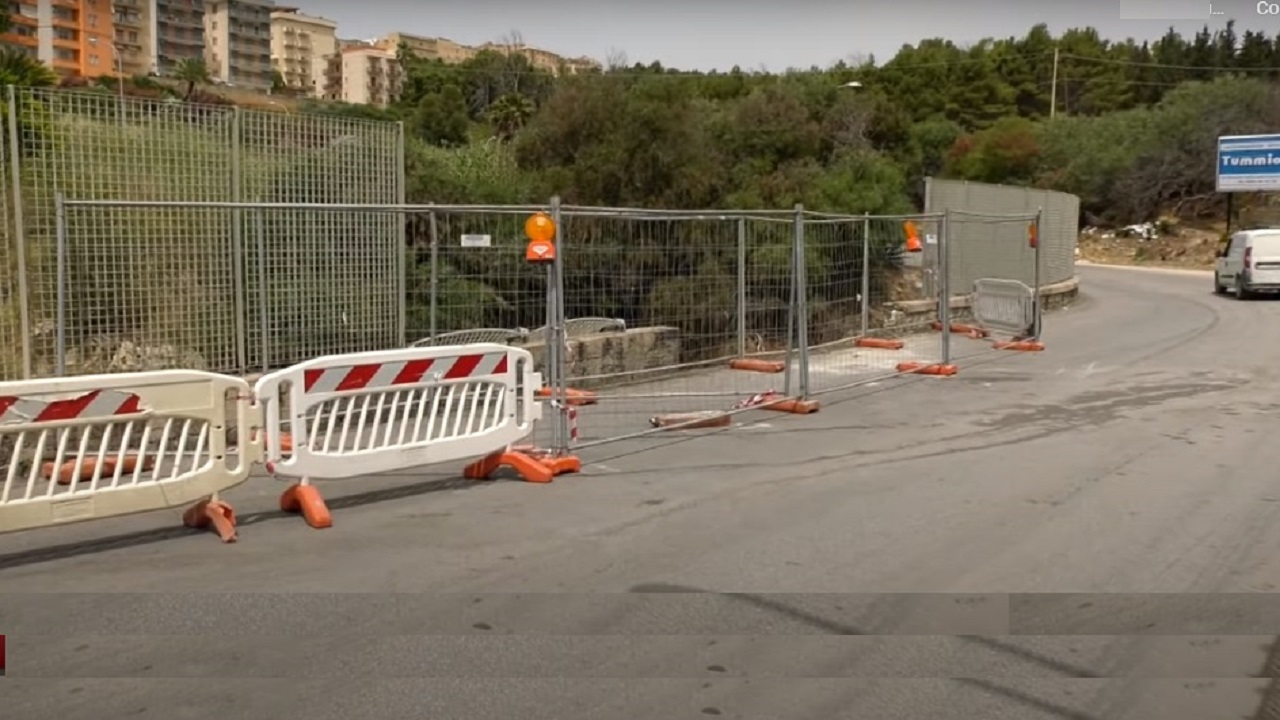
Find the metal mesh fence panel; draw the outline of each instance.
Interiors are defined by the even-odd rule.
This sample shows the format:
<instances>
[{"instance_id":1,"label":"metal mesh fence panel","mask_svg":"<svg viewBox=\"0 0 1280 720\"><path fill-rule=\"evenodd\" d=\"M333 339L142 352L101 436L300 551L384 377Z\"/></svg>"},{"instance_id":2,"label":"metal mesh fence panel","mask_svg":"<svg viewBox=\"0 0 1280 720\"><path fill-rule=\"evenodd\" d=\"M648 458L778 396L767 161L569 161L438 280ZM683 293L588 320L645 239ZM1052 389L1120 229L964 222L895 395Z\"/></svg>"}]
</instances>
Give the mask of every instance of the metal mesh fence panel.
<instances>
[{"instance_id":1,"label":"metal mesh fence panel","mask_svg":"<svg viewBox=\"0 0 1280 720\"><path fill-rule=\"evenodd\" d=\"M410 227L410 253L407 272L408 339L412 341L447 334L464 341L463 331L506 330L511 338L538 343L546 341L541 337L529 337L529 332L546 324L546 268L525 262L523 226L529 215L540 210L534 207L444 208L414 215Z\"/></svg>"},{"instance_id":2,"label":"metal mesh fence panel","mask_svg":"<svg viewBox=\"0 0 1280 720\"><path fill-rule=\"evenodd\" d=\"M402 213L352 208L340 210L302 209L232 210L232 222L243 229L233 241L244 249L244 311L248 369L266 371L291 365L317 356L393 348L402 345L398 319L402 309L399 280L402 248L396 223L401 223Z\"/></svg>"},{"instance_id":3,"label":"metal mesh fence panel","mask_svg":"<svg viewBox=\"0 0 1280 720\"><path fill-rule=\"evenodd\" d=\"M27 271L22 242L13 219L13 187L10 161L10 115L6 112L0 120L0 191L4 193L0 201L0 236L4 237L0 249L0 310L0 380L23 378L30 372L28 351L31 332L23 324L30 317L25 311L25 303L29 295L24 286ZM41 330L50 331L53 327L47 326Z\"/></svg>"},{"instance_id":4,"label":"metal mesh fence panel","mask_svg":"<svg viewBox=\"0 0 1280 720\"><path fill-rule=\"evenodd\" d=\"M576 417L580 444L658 433L672 426L682 426L704 415L717 416L772 390L783 394L792 388L787 359L789 310L794 304L792 293L794 223L789 213L747 216L574 208L564 208L561 213L565 316L569 333L565 380L573 390L596 395L594 404L580 406ZM575 319L613 319L615 324L588 323L580 327L601 327L603 331L574 334Z\"/></svg>"},{"instance_id":5,"label":"metal mesh fence panel","mask_svg":"<svg viewBox=\"0 0 1280 720\"><path fill-rule=\"evenodd\" d=\"M178 368L239 371L236 353L238 320L235 260L229 210L162 207L86 207L66 206L62 280L54 284L51 306L60 322L61 343L54 343L55 369L61 374L73 375Z\"/></svg>"},{"instance_id":6,"label":"metal mesh fence panel","mask_svg":"<svg viewBox=\"0 0 1280 720\"><path fill-rule=\"evenodd\" d=\"M975 285L980 280L1016 281L1026 286L1025 302L1034 307L1037 284L1044 286L1043 267L1037 268L1037 263L1043 263L1042 231L1040 217L1035 213L992 215L949 210L947 216L949 264L952 270L951 277L973 278L965 285L952 285L953 321L961 323L983 325L980 318L974 317ZM959 338L953 345L955 358L963 358L990 350L990 345L973 338L965 338L963 333L952 333ZM1005 338L1036 333L1037 327L1020 332L1002 328L988 328Z\"/></svg>"},{"instance_id":7,"label":"metal mesh fence panel","mask_svg":"<svg viewBox=\"0 0 1280 720\"><path fill-rule=\"evenodd\" d=\"M1070 194L1033 188L928 178L925 193L925 208L927 212L940 213L952 210L993 215L1034 215L1041 212L1040 240L1042 252L1042 285L1050 285L1074 278L1075 251L1078 240L1079 198ZM997 254L990 257L983 256L981 246L970 246L968 264L951 270L951 286L955 289L972 287L977 268L999 268L1008 261ZM954 232L951 236L957 245L968 243L967 231L980 235L980 229L975 227ZM981 274L990 277L992 270L982 270Z\"/></svg>"},{"instance_id":8,"label":"metal mesh fence panel","mask_svg":"<svg viewBox=\"0 0 1280 720\"><path fill-rule=\"evenodd\" d=\"M464 344L476 342L499 342L524 347L534 355L535 369L544 375L544 384L550 381L546 331L548 302L546 266L526 263L523 227L529 216L541 208L513 207L442 208L411 215L406 288L407 331L410 344ZM531 442L544 448L552 444L552 409L546 408L543 420L536 425Z\"/></svg>"},{"instance_id":9,"label":"metal mesh fence panel","mask_svg":"<svg viewBox=\"0 0 1280 720\"><path fill-rule=\"evenodd\" d=\"M33 331L55 324L58 290L56 266L56 194L83 199L123 199L228 201L231 187L231 145L234 111L228 108L132 100L124 102L112 94L76 93L51 90L10 88L10 117L19 130L20 194L23 220L16 232L27 247L34 375L49 376L56 370L55 333ZM174 248L166 249L163 264L185 265L203 260L209 246L225 245L226 227L184 227L173 217L116 213L102 219L105 227L90 238L91 248L78 247L97 256L114 251L130 257L172 232ZM137 347L140 339L119 334L120 326L103 325L93 339L95 356L163 356L164 349L132 351L126 344ZM166 308L173 296L148 290L145 295L155 311L166 314L166 324L191 325L200 321L199 316L175 317ZM122 282L136 289L139 278L120 278L124 265L81 269L77 276L102 275L101 283ZM84 361L81 372L101 371L95 361ZM82 292L78 302L90 306L108 302L88 299ZM132 362L116 363L119 370L141 369ZM180 254L194 252L185 262Z\"/></svg>"},{"instance_id":10,"label":"metal mesh fence panel","mask_svg":"<svg viewBox=\"0 0 1280 720\"><path fill-rule=\"evenodd\" d=\"M819 394L847 388L895 373L900 363L913 362L932 364L942 361L941 341L932 328L937 319L938 276L937 249L940 245L941 218L934 216L834 216L812 213L805 223L804 246L809 348L808 359L808 394ZM910 237L918 243L919 252L907 251Z\"/></svg>"},{"instance_id":11,"label":"metal mesh fence panel","mask_svg":"<svg viewBox=\"0 0 1280 720\"><path fill-rule=\"evenodd\" d=\"M319 355L399 347L404 341L401 273L405 250L403 213L355 210L299 210L232 211L234 240L243 250L247 325L270 323L260 331L270 339L269 351L256 337L246 344L246 363L251 370L280 368ZM388 205L400 203L401 127L395 123L242 110L236 118L233 163L235 200L246 202L342 205L349 206Z\"/></svg>"},{"instance_id":12,"label":"metal mesh fence panel","mask_svg":"<svg viewBox=\"0 0 1280 720\"><path fill-rule=\"evenodd\" d=\"M398 124L245 110L235 108L119 97L110 93L8 88L8 123L17 130L18 153L8 158L20 181L9 191L14 200L13 247L26 247L30 338L34 376L50 376L58 365L54 327L58 296L55 198L60 194L72 201L118 201L119 208L79 208L68 219L68 263L113 256L92 284L62 289L67 311L84 317L111 296L103 291L110 275L140 269L130 258L164 245L151 266L190 266L218 258L201 288L229 285L232 335L228 350L207 345L224 340L224 329L199 327L208 314L195 303L168 303L169 283L160 283L137 296L109 322L89 322L66 330L64 337L93 345L92 353L81 352L76 364L87 373L103 365L102 357L132 356L139 360L106 363L115 370L153 369L198 356L212 370L246 373L279 366L319 354L394 346L403 341L403 292L404 224L395 213L293 211L251 214L245 208L202 212L194 204L247 202L396 204L403 194L402 130ZM271 357L247 329L264 316L280 323L269 331L278 338ZM192 203L187 209L126 208L128 202ZM16 284L16 263L10 262L0 286ZM140 278L115 278L109 282L138 289ZM66 274L83 279L95 269L77 266ZM337 265L321 272L315 268L324 259ZM0 360L6 378L14 376L7 360ZM159 335L169 339L163 346L149 346ZM307 334L299 332L299 317L306 318ZM6 317L15 313L6 300Z\"/></svg>"}]
</instances>

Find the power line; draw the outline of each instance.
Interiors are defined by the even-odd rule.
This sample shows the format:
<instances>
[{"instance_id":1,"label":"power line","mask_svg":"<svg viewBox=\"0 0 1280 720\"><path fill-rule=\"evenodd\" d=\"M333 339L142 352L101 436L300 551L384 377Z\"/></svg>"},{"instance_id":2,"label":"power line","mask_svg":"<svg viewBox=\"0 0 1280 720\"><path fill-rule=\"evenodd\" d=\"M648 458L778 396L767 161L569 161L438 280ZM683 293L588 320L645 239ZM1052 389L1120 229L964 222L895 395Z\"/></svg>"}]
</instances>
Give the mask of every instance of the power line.
<instances>
[{"instance_id":1,"label":"power line","mask_svg":"<svg viewBox=\"0 0 1280 720\"><path fill-rule=\"evenodd\" d=\"M1190 71L1239 73L1246 72L1271 73L1280 72L1280 68L1247 68L1212 66L1195 66L1168 64L1151 62L1141 62L1111 58L1083 56L1067 53L1061 53L1061 57L1095 63L1132 67L1140 67L1156 69L1170 69Z\"/></svg>"}]
</instances>

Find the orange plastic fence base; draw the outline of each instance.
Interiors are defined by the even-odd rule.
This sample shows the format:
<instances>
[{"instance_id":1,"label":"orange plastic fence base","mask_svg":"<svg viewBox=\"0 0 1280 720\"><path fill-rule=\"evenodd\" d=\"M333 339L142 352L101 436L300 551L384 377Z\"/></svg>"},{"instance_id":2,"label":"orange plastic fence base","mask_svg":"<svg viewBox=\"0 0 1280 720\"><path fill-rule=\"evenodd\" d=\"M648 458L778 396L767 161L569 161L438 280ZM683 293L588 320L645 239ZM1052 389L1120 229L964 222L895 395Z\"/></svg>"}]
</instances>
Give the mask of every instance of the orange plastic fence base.
<instances>
[{"instance_id":1,"label":"orange plastic fence base","mask_svg":"<svg viewBox=\"0 0 1280 720\"><path fill-rule=\"evenodd\" d=\"M820 411L820 403L815 400L811 400L796 398L786 398L760 405L760 409L786 413L791 414L812 414Z\"/></svg>"},{"instance_id":2,"label":"orange plastic fence base","mask_svg":"<svg viewBox=\"0 0 1280 720\"><path fill-rule=\"evenodd\" d=\"M1023 340L1025 341L999 342L993 344L994 349L1027 352L1038 352L1046 350L1044 344L1037 341Z\"/></svg>"},{"instance_id":3,"label":"orange plastic fence base","mask_svg":"<svg viewBox=\"0 0 1280 720\"><path fill-rule=\"evenodd\" d=\"M565 392L567 404L573 406L582 406L595 405L598 401L598 397L597 393L570 388L566 388ZM548 399L552 397L552 388L544 387L536 391L535 396L541 399Z\"/></svg>"},{"instance_id":4,"label":"orange plastic fence base","mask_svg":"<svg viewBox=\"0 0 1280 720\"><path fill-rule=\"evenodd\" d=\"M321 529L332 527L333 523L331 513L318 489L313 484L292 484L280 495L279 506L282 511L301 514L305 522L312 528Z\"/></svg>"},{"instance_id":5,"label":"orange plastic fence base","mask_svg":"<svg viewBox=\"0 0 1280 720\"><path fill-rule=\"evenodd\" d=\"M511 469L524 481L534 483L549 483L558 475L580 472L582 466L580 459L575 456L554 456L547 452L531 448L514 448L489 455L466 466L463 471L464 477L475 480L488 480L500 469L504 467Z\"/></svg>"},{"instance_id":6,"label":"orange plastic fence base","mask_svg":"<svg viewBox=\"0 0 1280 720\"><path fill-rule=\"evenodd\" d=\"M290 433L281 433L280 438L280 444L282 452L286 454L292 454L293 450L293 441ZM255 431L252 436L252 439L256 442L258 439L258 431ZM265 435L263 439L265 443Z\"/></svg>"},{"instance_id":7,"label":"orange plastic fence base","mask_svg":"<svg viewBox=\"0 0 1280 720\"><path fill-rule=\"evenodd\" d=\"M855 342L856 347L881 349L898 350L903 349L905 344L901 340L878 338L858 338Z\"/></svg>"},{"instance_id":8,"label":"orange plastic fence base","mask_svg":"<svg viewBox=\"0 0 1280 720\"><path fill-rule=\"evenodd\" d=\"M778 361L772 361L748 358L738 358L730 361L728 366L732 369L744 371L775 374L785 372L785 363Z\"/></svg>"},{"instance_id":9,"label":"orange plastic fence base","mask_svg":"<svg viewBox=\"0 0 1280 720\"><path fill-rule=\"evenodd\" d=\"M963 334L975 338L983 338L987 337L989 333L984 329L973 325L961 323L951 323L951 332L957 334ZM942 330L942 323L934 321L931 325L934 331L939 332Z\"/></svg>"},{"instance_id":10,"label":"orange plastic fence base","mask_svg":"<svg viewBox=\"0 0 1280 720\"><path fill-rule=\"evenodd\" d=\"M52 479L56 473L58 485L70 485L74 480L91 481L95 476L99 465L97 455L81 459L79 473L76 472L77 458L68 459L55 468L55 464L51 460L42 464L41 473L45 479ZM137 453L127 453L120 462L114 455L102 458L100 478L112 478L119 468L122 475L131 474L138 470L139 460ZM143 472L154 468L154 458L149 457L141 462Z\"/></svg>"},{"instance_id":11,"label":"orange plastic fence base","mask_svg":"<svg viewBox=\"0 0 1280 720\"><path fill-rule=\"evenodd\" d=\"M650 424L655 428L671 430L683 430L721 428L731 426L733 421L730 415L713 411L707 412L676 413L661 415L650 418Z\"/></svg>"},{"instance_id":12,"label":"orange plastic fence base","mask_svg":"<svg viewBox=\"0 0 1280 720\"><path fill-rule=\"evenodd\" d=\"M958 374L958 369L955 365L947 364L933 364L918 362L905 362L897 364L896 368L898 372L924 375L949 377Z\"/></svg>"},{"instance_id":13,"label":"orange plastic fence base","mask_svg":"<svg viewBox=\"0 0 1280 720\"><path fill-rule=\"evenodd\" d=\"M235 513L231 506L223 502L212 499L207 499L199 502L187 509L183 515L183 524L187 527L197 529L212 528L219 536L223 543L235 543L238 538Z\"/></svg>"}]
</instances>

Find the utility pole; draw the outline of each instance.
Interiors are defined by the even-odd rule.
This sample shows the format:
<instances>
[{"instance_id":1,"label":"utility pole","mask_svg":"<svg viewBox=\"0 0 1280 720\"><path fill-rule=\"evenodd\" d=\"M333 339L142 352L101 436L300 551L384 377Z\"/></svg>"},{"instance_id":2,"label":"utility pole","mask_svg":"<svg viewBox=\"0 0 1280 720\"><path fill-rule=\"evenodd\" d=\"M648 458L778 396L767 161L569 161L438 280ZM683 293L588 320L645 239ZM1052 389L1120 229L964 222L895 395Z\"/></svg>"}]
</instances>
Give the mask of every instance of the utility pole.
<instances>
[{"instance_id":1,"label":"utility pole","mask_svg":"<svg viewBox=\"0 0 1280 720\"><path fill-rule=\"evenodd\" d=\"M1059 49L1055 46L1053 61L1051 87L1051 96L1050 119L1055 118L1056 114L1058 77L1059 61Z\"/></svg>"}]
</instances>

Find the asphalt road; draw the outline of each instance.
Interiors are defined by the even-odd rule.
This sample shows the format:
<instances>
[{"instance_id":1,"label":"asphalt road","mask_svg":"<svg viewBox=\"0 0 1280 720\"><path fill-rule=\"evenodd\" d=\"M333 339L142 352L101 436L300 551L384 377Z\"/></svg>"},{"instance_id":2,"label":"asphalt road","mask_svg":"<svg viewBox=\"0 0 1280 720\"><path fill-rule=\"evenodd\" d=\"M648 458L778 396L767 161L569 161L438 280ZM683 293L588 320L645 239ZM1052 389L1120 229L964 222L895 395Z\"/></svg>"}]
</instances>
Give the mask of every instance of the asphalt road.
<instances>
[{"instance_id":1,"label":"asphalt road","mask_svg":"<svg viewBox=\"0 0 1280 720\"><path fill-rule=\"evenodd\" d=\"M907 378L832 397L818 416L780 418L679 444L599 447L586 473L544 486L460 482L450 468L327 485L335 510L335 528L318 532L269 511L280 486L255 479L232 497L244 519L238 545L172 529L172 512L0 538L0 624L10 635L3 715L26 720L133 717L307 720L366 718L672 719L706 717L768 719L903 718L1202 720L1249 717L1259 705L1264 657L1280 625L1280 446L1270 431L1280 403L1280 301L1241 302L1212 296L1205 275L1081 267L1084 297L1046 320L1046 353L970 357L957 378Z\"/></svg>"}]
</instances>

